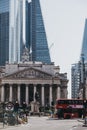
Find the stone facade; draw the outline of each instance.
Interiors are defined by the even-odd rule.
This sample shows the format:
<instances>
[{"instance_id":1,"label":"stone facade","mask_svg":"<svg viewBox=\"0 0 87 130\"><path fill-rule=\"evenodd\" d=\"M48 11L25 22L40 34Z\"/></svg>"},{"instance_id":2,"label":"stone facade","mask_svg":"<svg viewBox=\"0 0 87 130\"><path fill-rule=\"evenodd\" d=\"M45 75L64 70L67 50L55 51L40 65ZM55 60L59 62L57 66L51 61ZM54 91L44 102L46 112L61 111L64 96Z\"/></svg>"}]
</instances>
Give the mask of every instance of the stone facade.
<instances>
[{"instance_id":1,"label":"stone facade","mask_svg":"<svg viewBox=\"0 0 87 130\"><path fill-rule=\"evenodd\" d=\"M51 106L52 101L54 101L55 102L57 98L67 98L67 85L68 81L67 79L67 75L66 73L62 73L62 74L58 71L60 70L59 66L55 66L53 63L49 65L45 64L43 64L40 62L22 62L18 64L16 63L12 64L8 64L8 62L4 68L3 67L1 72L0 70L0 101L2 102L6 102L10 101L15 102L17 99L20 104L24 101L28 104L29 104L33 101L35 101L35 92L38 91L39 95L39 101L41 106L47 105L47 104Z\"/></svg>"}]
</instances>

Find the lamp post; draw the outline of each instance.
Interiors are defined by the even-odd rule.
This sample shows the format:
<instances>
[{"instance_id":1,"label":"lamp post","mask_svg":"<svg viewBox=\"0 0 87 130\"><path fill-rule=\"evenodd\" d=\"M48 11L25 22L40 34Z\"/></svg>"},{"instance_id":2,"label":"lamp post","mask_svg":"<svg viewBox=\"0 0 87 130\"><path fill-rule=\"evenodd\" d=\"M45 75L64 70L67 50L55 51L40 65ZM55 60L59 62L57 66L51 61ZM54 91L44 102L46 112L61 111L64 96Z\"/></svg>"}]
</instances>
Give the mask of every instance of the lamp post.
<instances>
[{"instance_id":1,"label":"lamp post","mask_svg":"<svg viewBox=\"0 0 87 130\"><path fill-rule=\"evenodd\" d=\"M81 58L81 83L83 90L83 106L84 106L85 96L85 68L84 59L84 55L82 53ZM83 117L84 118L85 117L85 113L82 114L84 114ZM86 107L84 107L84 108L85 108ZM84 110L85 112L85 109Z\"/></svg>"},{"instance_id":2,"label":"lamp post","mask_svg":"<svg viewBox=\"0 0 87 130\"><path fill-rule=\"evenodd\" d=\"M85 68L84 59L84 55L82 55L82 67L81 65L82 69L82 73L80 74L82 74L81 78L82 76L81 80L82 82L83 92L83 100L87 99L86 98L85 93L85 77L86 79L85 74Z\"/></svg>"},{"instance_id":3,"label":"lamp post","mask_svg":"<svg viewBox=\"0 0 87 130\"><path fill-rule=\"evenodd\" d=\"M82 53L81 58L81 82L83 90L83 117L85 120L84 125L82 125L87 127L87 123L86 119L87 121L86 116L86 104L87 106L86 102L87 104L86 99L86 93L85 95L86 90L85 92L86 88L85 89L86 85L86 80L85 69L84 56Z\"/></svg>"}]
</instances>

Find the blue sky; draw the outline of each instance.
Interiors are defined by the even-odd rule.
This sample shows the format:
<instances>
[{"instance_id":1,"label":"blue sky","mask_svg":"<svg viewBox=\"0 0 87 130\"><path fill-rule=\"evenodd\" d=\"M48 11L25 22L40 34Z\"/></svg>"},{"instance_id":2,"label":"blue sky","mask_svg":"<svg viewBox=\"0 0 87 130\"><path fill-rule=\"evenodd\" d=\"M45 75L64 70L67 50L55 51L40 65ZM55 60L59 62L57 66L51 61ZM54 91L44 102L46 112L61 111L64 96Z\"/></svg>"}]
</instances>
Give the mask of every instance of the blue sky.
<instances>
[{"instance_id":1,"label":"blue sky","mask_svg":"<svg viewBox=\"0 0 87 130\"><path fill-rule=\"evenodd\" d=\"M48 42L49 47L52 60L53 62L54 60L55 65L59 65L60 67L60 72L64 73L67 72L68 80L69 78L68 88L69 98L71 95L71 64L75 63L79 61L81 50L83 37L85 22L86 17L87 19L87 0L40 0L41 2L42 11L44 20L44 22L46 29L47 36ZM53 46L51 48L51 46L53 42Z\"/></svg>"}]
</instances>

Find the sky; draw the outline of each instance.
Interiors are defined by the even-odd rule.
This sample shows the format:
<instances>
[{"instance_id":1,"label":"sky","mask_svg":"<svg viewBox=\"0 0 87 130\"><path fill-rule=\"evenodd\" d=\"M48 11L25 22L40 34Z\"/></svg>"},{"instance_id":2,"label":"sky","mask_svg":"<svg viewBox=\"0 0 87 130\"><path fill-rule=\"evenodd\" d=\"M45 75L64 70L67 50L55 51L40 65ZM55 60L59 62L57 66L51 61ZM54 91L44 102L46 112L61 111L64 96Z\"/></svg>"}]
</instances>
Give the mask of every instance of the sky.
<instances>
[{"instance_id":1,"label":"sky","mask_svg":"<svg viewBox=\"0 0 87 130\"><path fill-rule=\"evenodd\" d=\"M71 95L71 65L78 62L80 58L80 56L82 45L83 36L85 23L85 19L87 18L87 0L40 0L41 2L42 12L45 26L48 43L49 48L52 61L58 66L59 64L60 68L60 72L63 73L67 73L67 79L69 80L68 87L68 96L70 99Z\"/></svg>"}]
</instances>

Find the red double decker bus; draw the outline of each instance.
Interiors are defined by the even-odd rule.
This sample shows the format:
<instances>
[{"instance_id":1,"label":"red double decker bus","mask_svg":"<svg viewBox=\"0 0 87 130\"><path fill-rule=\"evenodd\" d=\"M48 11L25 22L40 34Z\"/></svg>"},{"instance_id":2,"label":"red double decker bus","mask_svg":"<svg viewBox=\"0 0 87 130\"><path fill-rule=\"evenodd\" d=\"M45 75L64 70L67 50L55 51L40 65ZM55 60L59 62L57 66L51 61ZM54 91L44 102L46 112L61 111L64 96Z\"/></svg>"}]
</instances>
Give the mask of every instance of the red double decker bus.
<instances>
[{"instance_id":1,"label":"red double decker bus","mask_svg":"<svg viewBox=\"0 0 87 130\"><path fill-rule=\"evenodd\" d=\"M60 118L68 119L73 118L81 118L83 114L84 107L83 106L83 100L79 99L58 99L57 101L56 99L55 110L56 108L56 113L59 119Z\"/></svg>"}]
</instances>

